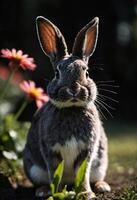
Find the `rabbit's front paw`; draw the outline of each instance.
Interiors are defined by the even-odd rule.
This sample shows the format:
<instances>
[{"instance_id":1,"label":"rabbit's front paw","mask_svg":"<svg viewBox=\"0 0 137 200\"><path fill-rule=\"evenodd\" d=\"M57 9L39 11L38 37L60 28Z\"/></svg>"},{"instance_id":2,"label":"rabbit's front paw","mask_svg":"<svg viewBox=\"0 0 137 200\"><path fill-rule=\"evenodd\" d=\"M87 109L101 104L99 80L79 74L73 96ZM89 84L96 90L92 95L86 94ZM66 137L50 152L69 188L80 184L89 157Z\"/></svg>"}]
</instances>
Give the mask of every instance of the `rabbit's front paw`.
<instances>
[{"instance_id":1,"label":"rabbit's front paw","mask_svg":"<svg viewBox=\"0 0 137 200\"><path fill-rule=\"evenodd\" d=\"M46 198L50 196L51 194L51 192L48 186L44 185L46 186L42 186L36 189L36 194L35 192L36 197L40 197L38 198L43 197L45 198L46 196Z\"/></svg>"},{"instance_id":2,"label":"rabbit's front paw","mask_svg":"<svg viewBox=\"0 0 137 200\"><path fill-rule=\"evenodd\" d=\"M107 182L103 181L99 181L95 183L95 189L96 191L101 193L102 192L110 192L111 190L111 188Z\"/></svg>"},{"instance_id":3,"label":"rabbit's front paw","mask_svg":"<svg viewBox=\"0 0 137 200\"><path fill-rule=\"evenodd\" d=\"M96 199L96 196L94 192L90 191L84 191L80 193L79 192L78 199L86 200L84 199L88 200L92 200Z\"/></svg>"}]
</instances>

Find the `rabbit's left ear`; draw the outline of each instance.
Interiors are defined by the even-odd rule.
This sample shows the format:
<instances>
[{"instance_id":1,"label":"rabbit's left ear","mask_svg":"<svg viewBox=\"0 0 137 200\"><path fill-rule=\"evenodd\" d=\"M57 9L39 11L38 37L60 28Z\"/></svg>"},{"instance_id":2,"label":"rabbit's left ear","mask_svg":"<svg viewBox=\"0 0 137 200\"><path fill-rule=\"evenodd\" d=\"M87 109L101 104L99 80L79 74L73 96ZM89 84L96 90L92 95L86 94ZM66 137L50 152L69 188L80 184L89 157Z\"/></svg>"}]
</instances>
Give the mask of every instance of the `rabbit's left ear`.
<instances>
[{"instance_id":1,"label":"rabbit's left ear","mask_svg":"<svg viewBox=\"0 0 137 200\"><path fill-rule=\"evenodd\" d=\"M77 56L82 59L87 63L88 63L88 61L89 57L93 54L96 47L98 35L98 27L99 19L100 18L96 17L95 18L84 27L83 27L77 35L75 39L75 41L73 47L72 54L75 56Z\"/></svg>"},{"instance_id":2,"label":"rabbit's left ear","mask_svg":"<svg viewBox=\"0 0 137 200\"><path fill-rule=\"evenodd\" d=\"M54 64L54 62L59 61L59 60L67 55L68 55L67 48L67 46L64 38L61 32L60 31L52 22L45 18L41 16L38 16L36 20L36 25L38 37L41 47L45 54L50 57L51 62Z\"/></svg>"}]
</instances>

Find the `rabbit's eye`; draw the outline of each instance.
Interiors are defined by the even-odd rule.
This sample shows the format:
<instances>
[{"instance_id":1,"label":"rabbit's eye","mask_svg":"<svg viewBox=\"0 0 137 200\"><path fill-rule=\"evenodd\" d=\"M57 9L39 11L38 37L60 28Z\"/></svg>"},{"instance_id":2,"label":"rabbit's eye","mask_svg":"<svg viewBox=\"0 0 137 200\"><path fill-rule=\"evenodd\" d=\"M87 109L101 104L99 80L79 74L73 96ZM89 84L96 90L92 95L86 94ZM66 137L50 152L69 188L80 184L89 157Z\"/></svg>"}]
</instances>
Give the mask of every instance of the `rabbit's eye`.
<instances>
[{"instance_id":1,"label":"rabbit's eye","mask_svg":"<svg viewBox=\"0 0 137 200\"><path fill-rule=\"evenodd\" d=\"M85 72L86 68L84 65L82 68Z\"/></svg>"},{"instance_id":2,"label":"rabbit's eye","mask_svg":"<svg viewBox=\"0 0 137 200\"><path fill-rule=\"evenodd\" d=\"M89 78L89 73L90 72L86 71L86 78Z\"/></svg>"},{"instance_id":3,"label":"rabbit's eye","mask_svg":"<svg viewBox=\"0 0 137 200\"><path fill-rule=\"evenodd\" d=\"M59 79L59 71L60 70L56 69L55 74L56 78Z\"/></svg>"}]
</instances>

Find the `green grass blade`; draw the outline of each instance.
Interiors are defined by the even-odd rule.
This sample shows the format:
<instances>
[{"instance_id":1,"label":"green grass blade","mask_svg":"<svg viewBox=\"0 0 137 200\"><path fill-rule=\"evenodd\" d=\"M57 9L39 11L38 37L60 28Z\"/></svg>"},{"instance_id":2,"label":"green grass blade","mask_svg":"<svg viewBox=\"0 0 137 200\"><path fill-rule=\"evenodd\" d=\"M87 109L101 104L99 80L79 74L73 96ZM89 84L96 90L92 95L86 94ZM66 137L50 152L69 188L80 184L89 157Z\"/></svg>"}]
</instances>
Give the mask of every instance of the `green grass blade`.
<instances>
[{"instance_id":1,"label":"green grass blade","mask_svg":"<svg viewBox=\"0 0 137 200\"><path fill-rule=\"evenodd\" d=\"M64 200L65 198L65 194L61 192L58 192L56 193L52 196L56 199L60 200Z\"/></svg>"},{"instance_id":2,"label":"green grass blade","mask_svg":"<svg viewBox=\"0 0 137 200\"><path fill-rule=\"evenodd\" d=\"M75 180L75 191L77 195L80 191L81 191L83 182L85 178L85 176L87 165L87 160L85 159L80 166L77 172Z\"/></svg>"},{"instance_id":3,"label":"green grass blade","mask_svg":"<svg viewBox=\"0 0 137 200\"><path fill-rule=\"evenodd\" d=\"M62 161L58 166L54 174L54 178L53 183L54 186L52 186L52 194L54 194L58 192L59 185L61 181L64 169L64 161Z\"/></svg>"},{"instance_id":4,"label":"green grass blade","mask_svg":"<svg viewBox=\"0 0 137 200\"><path fill-rule=\"evenodd\" d=\"M55 187L53 183L50 184L51 194L54 195L55 191Z\"/></svg>"}]
</instances>

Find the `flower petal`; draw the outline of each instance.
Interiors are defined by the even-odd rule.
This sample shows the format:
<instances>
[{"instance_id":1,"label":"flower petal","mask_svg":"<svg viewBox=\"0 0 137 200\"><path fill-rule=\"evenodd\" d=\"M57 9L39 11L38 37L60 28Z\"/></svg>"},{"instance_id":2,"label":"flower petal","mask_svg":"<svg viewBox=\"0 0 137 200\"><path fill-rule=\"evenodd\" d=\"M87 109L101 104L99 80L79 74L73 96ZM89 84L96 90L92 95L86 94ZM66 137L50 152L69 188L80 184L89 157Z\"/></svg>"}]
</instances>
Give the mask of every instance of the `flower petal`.
<instances>
[{"instance_id":1,"label":"flower petal","mask_svg":"<svg viewBox=\"0 0 137 200\"><path fill-rule=\"evenodd\" d=\"M21 57L23 55L23 51L22 50L18 50L16 54L17 56Z\"/></svg>"},{"instance_id":2,"label":"flower petal","mask_svg":"<svg viewBox=\"0 0 137 200\"><path fill-rule=\"evenodd\" d=\"M45 94L41 95L40 99L45 102L48 102L49 100L49 96Z\"/></svg>"},{"instance_id":3,"label":"flower petal","mask_svg":"<svg viewBox=\"0 0 137 200\"><path fill-rule=\"evenodd\" d=\"M15 65L20 67L24 70L28 69L30 70L34 70L36 68L36 64L34 62L34 58L28 56L28 54L24 54L23 56L23 52L22 50L18 50L18 52L14 47L11 51L8 49L2 49L1 52L2 56L1 54L0 56L8 59L11 61L12 61L12 65L14 65L15 63Z\"/></svg>"},{"instance_id":4,"label":"flower petal","mask_svg":"<svg viewBox=\"0 0 137 200\"><path fill-rule=\"evenodd\" d=\"M36 104L39 110L43 105L44 103L40 100L36 100Z\"/></svg>"},{"instance_id":5,"label":"flower petal","mask_svg":"<svg viewBox=\"0 0 137 200\"><path fill-rule=\"evenodd\" d=\"M36 104L39 109L41 106L49 101L49 99L48 95L45 94L43 89L39 87L37 88L34 81L28 80L30 81L24 81L20 83L20 88L27 94L28 98L32 100L32 99L36 101Z\"/></svg>"},{"instance_id":6,"label":"flower petal","mask_svg":"<svg viewBox=\"0 0 137 200\"><path fill-rule=\"evenodd\" d=\"M26 81L24 81L19 84L21 85L19 85L22 90L27 93L30 91L30 86L28 82Z\"/></svg>"},{"instance_id":7,"label":"flower petal","mask_svg":"<svg viewBox=\"0 0 137 200\"><path fill-rule=\"evenodd\" d=\"M4 57L10 59L12 56L12 54L10 50L8 49L2 49L1 52L2 53L1 57Z\"/></svg>"},{"instance_id":8,"label":"flower petal","mask_svg":"<svg viewBox=\"0 0 137 200\"><path fill-rule=\"evenodd\" d=\"M16 49L13 48L11 52L12 52L12 55L15 59L16 55Z\"/></svg>"},{"instance_id":9,"label":"flower petal","mask_svg":"<svg viewBox=\"0 0 137 200\"><path fill-rule=\"evenodd\" d=\"M41 88L37 88L37 91L40 93L44 93L44 90Z\"/></svg>"},{"instance_id":10,"label":"flower petal","mask_svg":"<svg viewBox=\"0 0 137 200\"><path fill-rule=\"evenodd\" d=\"M30 80L29 81L30 88L35 88L35 82Z\"/></svg>"}]
</instances>

